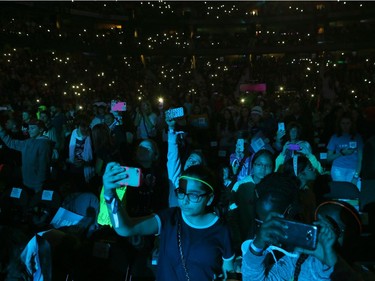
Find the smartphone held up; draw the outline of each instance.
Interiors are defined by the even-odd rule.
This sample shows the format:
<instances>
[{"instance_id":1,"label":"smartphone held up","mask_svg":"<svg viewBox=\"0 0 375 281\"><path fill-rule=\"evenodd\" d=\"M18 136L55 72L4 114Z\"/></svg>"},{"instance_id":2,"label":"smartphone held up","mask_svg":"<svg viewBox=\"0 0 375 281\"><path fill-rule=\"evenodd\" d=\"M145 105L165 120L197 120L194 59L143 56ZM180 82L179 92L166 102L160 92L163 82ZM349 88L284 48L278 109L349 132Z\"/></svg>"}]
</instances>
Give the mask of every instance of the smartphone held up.
<instances>
[{"instance_id":1,"label":"smartphone held up","mask_svg":"<svg viewBox=\"0 0 375 281\"><path fill-rule=\"evenodd\" d=\"M282 238L278 240L283 244L295 248L297 247L309 250L313 250L316 249L317 243L318 231L318 227L314 225L307 224L296 221L278 218L284 224L288 226L286 232L287 238Z\"/></svg>"},{"instance_id":2,"label":"smartphone held up","mask_svg":"<svg viewBox=\"0 0 375 281\"><path fill-rule=\"evenodd\" d=\"M165 111L165 116L167 120L171 120L177 118L182 117L184 116L184 112L183 107L180 107L176 108L172 108L168 110Z\"/></svg>"},{"instance_id":3,"label":"smartphone held up","mask_svg":"<svg viewBox=\"0 0 375 281\"><path fill-rule=\"evenodd\" d=\"M123 174L122 172L123 177L120 182L120 185L123 186L127 186L138 187L141 185L141 181L142 177L141 169L139 168L123 166L122 167L124 170Z\"/></svg>"},{"instance_id":4,"label":"smartphone held up","mask_svg":"<svg viewBox=\"0 0 375 281\"><path fill-rule=\"evenodd\" d=\"M118 112L122 112L126 111L126 102L122 101L112 100L111 103L111 111Z\"/></svg>"}]
</instances>

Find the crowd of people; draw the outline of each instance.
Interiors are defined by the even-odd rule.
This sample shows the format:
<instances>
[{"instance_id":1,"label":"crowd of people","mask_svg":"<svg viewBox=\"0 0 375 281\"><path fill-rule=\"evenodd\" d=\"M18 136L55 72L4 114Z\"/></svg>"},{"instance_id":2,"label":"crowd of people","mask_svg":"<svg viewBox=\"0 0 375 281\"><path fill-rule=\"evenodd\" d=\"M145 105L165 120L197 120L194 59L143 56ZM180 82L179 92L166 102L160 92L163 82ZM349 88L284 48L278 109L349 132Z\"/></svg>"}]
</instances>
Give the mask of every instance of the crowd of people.
<instances>
[{"instance_id":1,"label":"crowd of people","mask_svg":"<svg viewBox=\"0 0 375 281\"><path fill-rule=\"evenodd\" d=\"M93 194L101 203L97 213L96 231L110 228L121 236L139 237L142 242L130 242L133 254L129 262L132 276L141 280L165 280L172 275L174 280L207 279L232 277L252 281L255 276L269 280L281 280L294 272L295 278L320 280L339 277L344 272L360 279L366 272L358 271L354 263L361 260L361 251L348 261L346 248L335 244L342 234L335 234L335 227L340 226L340 232L352 227L362 228L358 210L346 202L333 201L325 197L330 181L349 182L360 191L362 174L368 176L373 163L363 163L364 146L373 143L373 120L349 104L324 102L327 112L313 112L309 106L299 102L292 102L286 112L273 112L266 94L255 97L252 105L220 104L221 100L201 98L193 102L188 98L166 104L144 100L137 104L126 103L126 111L112 110L113 103L93 103L89 111L63 110L61 104L36 105L35 110L15 110L11 107L4 108L0 130L1 146L1 169L2 191L20 186L30 198L46 190L53 190L65 198L76 192ZM281 242L287 226L276 219L282 217L320 226L316 250L299 249L300 254L287 252L286 256L270 258L277 249L292 251ZM124 166L141 168L140 187L127 186L126 190L120 189L124 176ZM50 228L49 221L58 209L54 209L42 222L28 221L28 239L36 232ZM346 212L353 217L346 221L337 221L336 216L329 214L317 215L319 204L331 204L337 213ZM183 117L168 119L167 109L183 107ZM144 269L151 268L150 257L157 252L157 274ZM2 222L15 226L15 222L3 211ZM279 268L282 262L288 263L288 269ZM26 275L35 276L30 268ZM13 270L3 270L11 276ZM71 274L80 275L69 268ZM264 258L269 265L262 265ZM356 245L361 246L357 238Z\"/></svg>"},{"instance_id":2,"label":"crowd of people","mask_svg":"<svg viewBox=\"0 0 375 281\"><path fill-rule=\"evenodd\" d=\"M358 196L374 180L375 170L374 57L364 52L331 53L304 55L198 56L144 56L140 57L111 55L15 48L4 46L0 62L0 237L4 244L0 251L0 279L9 280L326 280L374 280L374 210L359 205L357 197L350 201L330 196L332 183L347 183ZM61 207L93 220L77 233L71 226L59 227L52 223ZM19 28L25 28L20 37L33 32L42 36L56 36L42 24L8 25L9 16L1 19L3 33L14 35ZM296 245L300 232L292 232L292 226L308 227L313 246ZM124 36L119 29L99 39L111 44L113 35L118 41ZM263 91L240 91L241 86L252 86L267 85ZM195 43L209 46L216 39L201 37ZM170 117L169 109L179 109L179 117ZM175 32L168 44L182 39ZM285 6L282 15L288 15L290 9ZM263 14L272 13L272 5L268 11L260 9ZM91 42L92 33L82 39ZM281 4L274 2L275 14ZM15 24L19 17L10 20Z\"/></svg>"}]
</instances>

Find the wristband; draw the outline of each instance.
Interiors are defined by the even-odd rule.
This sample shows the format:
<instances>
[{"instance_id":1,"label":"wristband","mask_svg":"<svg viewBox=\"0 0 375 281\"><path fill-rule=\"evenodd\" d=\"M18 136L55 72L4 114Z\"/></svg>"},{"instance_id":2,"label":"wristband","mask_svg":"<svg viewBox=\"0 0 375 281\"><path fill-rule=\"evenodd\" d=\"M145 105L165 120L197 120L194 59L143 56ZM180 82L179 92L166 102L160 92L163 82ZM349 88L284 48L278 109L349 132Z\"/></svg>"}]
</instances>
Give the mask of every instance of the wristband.
<instances>
[{"instance_id":1,"label":"wristband","mask_svg":"<svg viewBox=\"0 0 375 281\"><path fill-rule=\"evenodd\" d=\"M345 156L343 152L342 153L343 149L340 149L339 153L343 156Z\"/></svg>"},{"instance_id":2,"label":"wristband","mask_svg":"<svg viewBox=\"0 0 375 281\"><path fill-rule=\"evenodd\" d=\"M118 207L119 201L118 203L118 198L115 194L114 196L110 197L111 198L104 196L104 201L105 199L106 204L110 205L108 206L112 212L113 215L116 215L118 211Z\"/></svg>"},{"instance_id":3,"label":"wristband","mask_svg":"<svg viewBox=\"0 0 375 281\"><path fill-rule=\"evenodd\" d=\"M115 198L115 196L108 197L104 195L104 197L103 195L105 203L109 204L113 203L112 202Z\"/></svg>"},{"instance_id":4,"label":"wristband","mask_svg":"<svg viewBox=\"0 0 375 281\"><path fill-rule=\"evenodd\" d=\"M256 247L253 242L253 240L250 244L250 250L254 255L261 256L263 253L263 249L261 248Z\"/></svg>"},{"instance_id":5,"label":"wristband","mask_svg":"<svg viewBox=\"0 0 375 281\"><path fill-rule=\"evenodd\" d=\"M108 204L110 204L115 197L116 195L116 193L112 193L114 194L108 195L110 196L103 194L104 201Z\"/></svg>"}]
</instances>

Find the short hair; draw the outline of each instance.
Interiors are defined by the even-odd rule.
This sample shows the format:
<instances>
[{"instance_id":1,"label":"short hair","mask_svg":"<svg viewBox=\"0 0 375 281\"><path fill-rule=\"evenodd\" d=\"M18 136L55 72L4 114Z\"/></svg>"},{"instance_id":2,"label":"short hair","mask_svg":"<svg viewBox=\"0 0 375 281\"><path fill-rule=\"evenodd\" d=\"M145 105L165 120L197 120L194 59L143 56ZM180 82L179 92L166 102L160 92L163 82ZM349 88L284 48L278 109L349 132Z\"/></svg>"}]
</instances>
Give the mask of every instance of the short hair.
<instances>
[{"instance_id":1,"label":"short hair","mask_svg":"<svg viewBox=\"0 0 375 281\"><path fill-rule=\"evenodd\" d=\"M45 114L48 118L49 120L51 117L51 115L49 111L45 110L44 110L39 113L41 114Z\"/></svg>"},{"instance_id":2,"label":"short hair","mask_svg":"<svg viewBox=\"0 0 375 281\"><path fill-rule=\"evenodd\" d=\"M258 212L262 208L262 204L268 201L271 203L270 209L273 211L283 213L291 206L293 206L293 209L289 210L288 214L290 218L295 218L299 212L298 203L298 182L296 177L291 177L284 173L279 172L275 172L266 176L257 184L256 189L257 196L258 198L256 202L256 211Z\"/></svg>"},{"instance_id":3,"label":"short hair","mask_svg":"<svg viewBox=\"0 0 375 281\"><path fill-rule=\"evenodd\" d=\"M30 119L29 124L28 122L29 127L30 125L34 125L38 126L38 128L42 129L46 129L45 123L43 121L36 119Z\"/></svg>"}]
</instances>

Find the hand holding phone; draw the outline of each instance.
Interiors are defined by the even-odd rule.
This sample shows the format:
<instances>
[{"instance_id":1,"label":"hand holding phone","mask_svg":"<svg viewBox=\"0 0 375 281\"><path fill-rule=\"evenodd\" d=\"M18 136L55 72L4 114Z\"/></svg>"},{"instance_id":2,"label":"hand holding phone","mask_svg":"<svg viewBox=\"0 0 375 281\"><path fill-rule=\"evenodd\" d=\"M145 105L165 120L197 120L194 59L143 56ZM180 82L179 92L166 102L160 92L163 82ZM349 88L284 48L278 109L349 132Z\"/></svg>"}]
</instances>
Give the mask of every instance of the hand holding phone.
<instances>
[{"instance_id":1,"label":"hand holding phone","mask_svg":"<svg viewBox=\"0 0 375 281\"><path fill-rule=\"evenodd\" d=\"M285 230L286 236L279 237L279 242L285 245L290 246L293 248L301 248L309 250L313 250L317 247L318 237L318 227L315 225L306 224L301 222L286 219L282 218L277 218L283 225L288 227Z\"/></svg>"},{"instance_id":2,"label":"hand holding phone","mask_svg":"<svg viewBox=\"0 0 375 281\"><path fill-rule=\"evenodd\" d=\"M126 186L139 187L141 184L141 169L133 167L122 166L122 167L124 170L123 174L122 172L123 178L120 182L121 187L122 186Z\"/></svg>"},{"instance_id":3,"label":"hand holding phone","mask_svg":"<svg viewBox=\"0 0 375 281\"><path fill-rule=\"evenodd\" d=\"M256 246L265 249L267 246L272 245L280 246L280 244L290 247L294 248L298 248L310 250L314 250L317 246L318 228L316 225L311 225L283 218L283 215L279 214L280 213L271 212L263 222L260 222L260 227L254 243L256 243Z\"/></svg>"}]
</instances>

